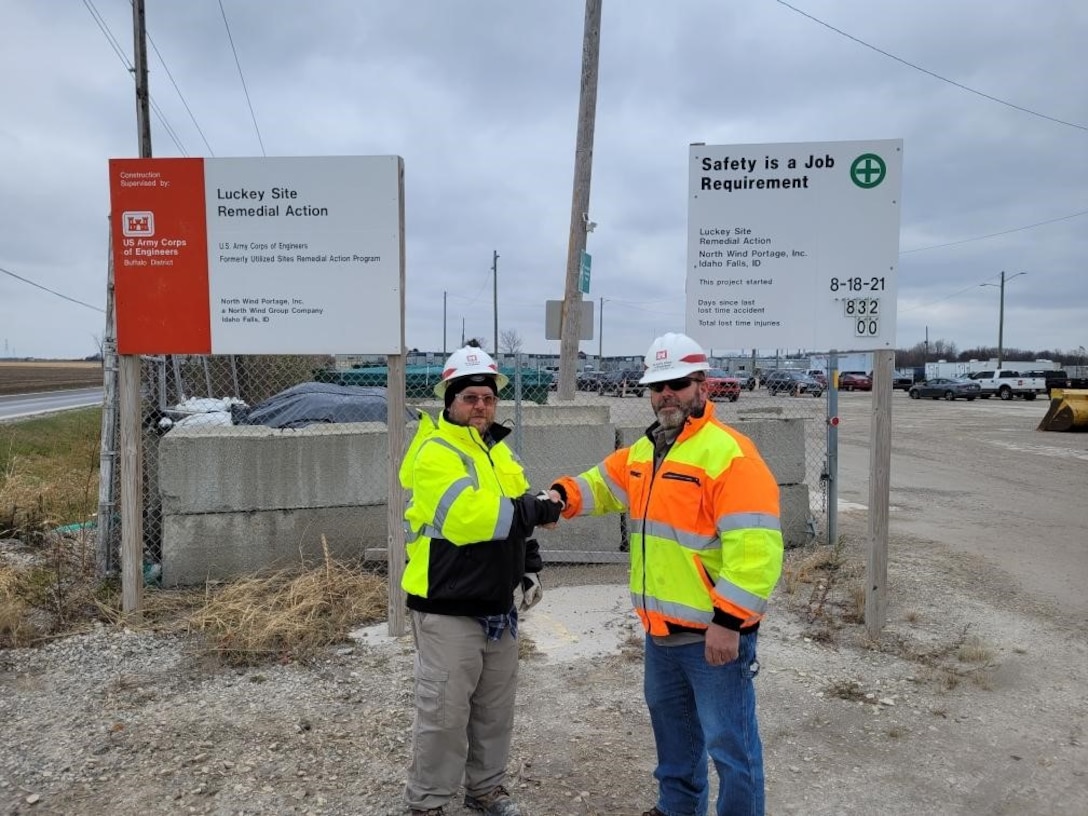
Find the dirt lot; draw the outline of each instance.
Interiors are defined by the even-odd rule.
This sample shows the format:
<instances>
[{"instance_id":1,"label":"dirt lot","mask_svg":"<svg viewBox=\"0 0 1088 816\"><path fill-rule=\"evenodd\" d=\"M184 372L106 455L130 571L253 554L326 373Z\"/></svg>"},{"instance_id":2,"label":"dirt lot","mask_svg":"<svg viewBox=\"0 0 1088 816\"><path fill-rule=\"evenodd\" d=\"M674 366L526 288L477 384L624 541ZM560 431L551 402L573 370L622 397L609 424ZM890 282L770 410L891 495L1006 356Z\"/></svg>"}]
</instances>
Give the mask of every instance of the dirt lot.
<instances>
[{"instance_id":1,"label":"dirt lot","mask_svg":"<svg viewBox=\"0 0 1088 816\"><path fill-rule=\"evenodd\" d=\"M1081 816L1088 801L1088 640L1088 592L1088 434L1035 433L1046 402L916 402L895 394L888 624L878 641L869 641L857 618L864 569L870 399L865 393L841 395L842 551L824 546L793 552L761 635L759 691L771 814L1037 814ZM185 639L105 630L38 649L0 652L0 804L7 813L110 814L398 814L411 715L411 645L404 641L362 642L334 650L312 666L285 665L240 671L216 669L195 658ZM609 654L560 660L545 654L523 662L511 779L513 789L533 816L572 814L639 814L653 803L653 750L641 693L640 640L621 636ZM569 586L587 578L553 569L542 612L569 602ZM599 620L601 636L632 631L630 617L620 610Z\"/></svg>"},{"instance_id":2,"label":"dirt lot","mask_svg":"<svg viewBox=\"0 0 1088 816\"><path fill-rule=\"evenodd\" d=\"M35 393L39 392L101 386L103 381L102 365L98 362L74 361L40 361L24 362L0 361L0 395Z\"/></svg>"}]
</instances>

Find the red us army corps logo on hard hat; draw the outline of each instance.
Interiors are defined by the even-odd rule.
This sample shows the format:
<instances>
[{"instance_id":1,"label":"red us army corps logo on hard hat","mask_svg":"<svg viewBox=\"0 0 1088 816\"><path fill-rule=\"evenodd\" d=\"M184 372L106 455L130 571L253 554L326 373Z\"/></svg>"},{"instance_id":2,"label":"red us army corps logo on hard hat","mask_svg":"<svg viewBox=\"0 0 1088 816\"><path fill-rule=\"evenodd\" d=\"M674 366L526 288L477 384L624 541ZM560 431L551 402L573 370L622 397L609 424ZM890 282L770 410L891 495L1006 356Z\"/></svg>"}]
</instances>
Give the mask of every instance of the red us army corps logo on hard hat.
<instances>
[{"instance_id":1,"label":"red us army corps logo on hard hat","mask_svg":"<svg viewBox=\"0 0 1088 816\"><path fill-rule=\"evenodd\" d=\"M663 349L656 352L656 360L662 360L667 359L668 355L667 350Z\"/></svg>"},{"instance_id":2,"label":"red us army corps logo on hard hat","mask_svg":"<svg viewBox=\"0 0 1088 816\"><path fill-rule=\"evenodd\" d=\"M466 361L471 364L476 364L478 361L478 357L474 354L467 354L466 357Z\"/></svg>"}]
</instances>

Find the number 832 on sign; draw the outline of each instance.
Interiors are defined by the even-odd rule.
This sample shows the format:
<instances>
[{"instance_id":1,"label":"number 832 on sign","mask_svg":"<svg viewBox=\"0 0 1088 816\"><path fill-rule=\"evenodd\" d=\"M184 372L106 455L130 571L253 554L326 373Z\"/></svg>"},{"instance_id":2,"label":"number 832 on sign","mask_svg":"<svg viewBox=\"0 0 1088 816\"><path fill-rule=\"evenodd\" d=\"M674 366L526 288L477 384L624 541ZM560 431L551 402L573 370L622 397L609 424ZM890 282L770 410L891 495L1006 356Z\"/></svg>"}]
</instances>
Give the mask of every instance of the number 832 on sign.
<instances>
[{"instance_id":1,"label":"number 832 on sign","mask_svg":"<svg viewBox=\"0 0 1088 816\"><path fill-rule=\"evenodd\" d=\"M879 298L846 298L842 300L844 308L844 316L854 323L854 335L858 337L871 337L879 335L880 302Z\"/></svg>"}]
</instances>

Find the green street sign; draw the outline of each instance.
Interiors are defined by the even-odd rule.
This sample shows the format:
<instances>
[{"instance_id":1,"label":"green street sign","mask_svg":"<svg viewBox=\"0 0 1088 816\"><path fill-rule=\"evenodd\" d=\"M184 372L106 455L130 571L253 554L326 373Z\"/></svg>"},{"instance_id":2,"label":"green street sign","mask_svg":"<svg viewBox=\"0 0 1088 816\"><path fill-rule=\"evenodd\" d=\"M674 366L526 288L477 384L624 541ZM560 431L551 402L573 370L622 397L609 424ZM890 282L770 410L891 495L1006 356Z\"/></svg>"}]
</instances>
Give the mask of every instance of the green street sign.
<instances>
[{"instance_id":1,"label":"green street sign","mask_svg":"<svg viewBox=\"0 0 1088 816\"><path fill-rule=\"evenodd\" d=\"M591 257L589 253L582 251L580 257L579 291L584 294L588 294L590 289L591 263Z\"/></svg>"},{"instance_id":2,"label":"green street sign","mask_svg":"<svg viewBox=\"0 0 1088 816\"><path fill-rule=\"evenodd\" d=\"M856 158L850 167L850 177L857 186L866 189L874 188L879 185L887 175L885 162L879 155L872 153L866 153Z\"/></svg>"}]
</instances>

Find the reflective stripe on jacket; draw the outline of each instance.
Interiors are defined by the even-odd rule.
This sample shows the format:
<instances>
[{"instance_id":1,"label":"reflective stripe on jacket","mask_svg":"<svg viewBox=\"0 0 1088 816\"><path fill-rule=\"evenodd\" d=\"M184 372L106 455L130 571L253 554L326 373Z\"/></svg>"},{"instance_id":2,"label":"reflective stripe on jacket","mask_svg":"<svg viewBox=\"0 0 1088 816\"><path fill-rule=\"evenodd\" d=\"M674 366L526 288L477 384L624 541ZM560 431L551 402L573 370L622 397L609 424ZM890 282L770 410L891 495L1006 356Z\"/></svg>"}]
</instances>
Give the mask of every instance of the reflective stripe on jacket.
<instances>
[{"instance_id":1,"label":"reflective stripe on jacket","mask_svg":"<svg viewBox=\"0 0 1088 816\"><path fill-rule=\"evenodd\" d=\"M647 631L654 636L687 629L703 630L712 622L743 631L753 629L763 616L768 598L780 575L783 555L778 486L752 441L714 416L714 403L707 402L703 416L690 418L655 473L653 426L635 443L608 456L602 463L578 476L557 480L568 496L564 517L627 511L630 516L630 589L632 602Z\"/></svg>"},{"instance_id":2,"label":"reflective stripe on jacket","mask_svg":"<svg viewBox=\"0 0 1088 816\"><path fill-rule=\"evenodd\" d=\"M494 424L489 432L496 443L489 448L474 428L452 424L442 415L437 424L425 413L399 469L401 483L411 494L405 513L407 565L402 580L410 608L442 614L467 615L505 614L513 605L513 590L526 571L540 570L538 551L533 541L528 562L524 530L517 524L511 497L518 497L530 488L521 465L511 449L502 440L510 429Z\"/></svg>"}]
</instances>

